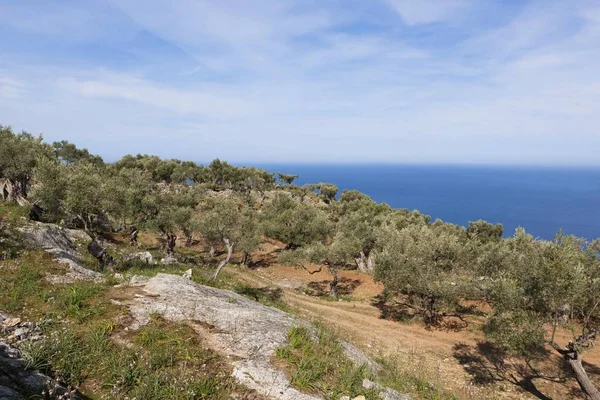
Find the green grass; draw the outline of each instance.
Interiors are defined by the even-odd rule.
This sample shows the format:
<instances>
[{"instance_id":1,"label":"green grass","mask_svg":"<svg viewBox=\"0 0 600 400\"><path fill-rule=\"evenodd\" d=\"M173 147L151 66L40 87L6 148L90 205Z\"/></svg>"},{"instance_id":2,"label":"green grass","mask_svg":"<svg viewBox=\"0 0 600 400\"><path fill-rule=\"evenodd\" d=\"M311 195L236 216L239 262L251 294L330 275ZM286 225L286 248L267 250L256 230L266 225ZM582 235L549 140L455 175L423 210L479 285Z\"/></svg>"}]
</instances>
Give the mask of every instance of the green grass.
<instances>
[{"instance_id":1,"label":"green grass","mask_svg":"<svg viewBox=\"0 0 600 400\"><path fill-rule=\"evenodd\" d=\"M30 207L19 206L18 204L9 202L5 202L2 200L0 200L0 220L4 220L8 222L13 226L18 226L23 225L28 217L30 211Z\"/></svg>"},{"instance_id":2,"label":"green grass","mask_svg":"<svg viewBox=\"0 0 600 400\"><path fill-rule=\"evenodd\" d=\"M409 371L406 367L406 361L396 357L382 357L377 360L382 367L379 376L379 382L383 385L396 390L401 393L406 393L414 396L419 399L428 400L459 400L460 396L445 390L434 383L424 375L426 374L415 371Z\"/></svg>"},{"instance_id":3,"label":"green grass","mask_svg":"<svg viewBox=\"0 0 600 400\"><path fill-rule=\"evenodd\" d=\"M354 397L362 394L368 399L378 399L376 391L372 390L367 390L362 387L362 382L364 378L373 379L372 375L366 366L357 366L345 356L337 336L324 328L322 324L316 322L314 336L307 327L293 327L288 333L288 343L276 350L276 357L284 363L288 373L291 384L300 390L320 395L328 399L338 399L342 396Z\"/></svg>"},{"instance_id":4,"label":"green grass","mask_svg":"<svg viewBox=\"0 0 600 400\"><path fill-rule=\"evenodd\" d=\"M66 267L55 262L44 251L24 250L16 258L2 261L3 267L0 271L0 307L23 320L37 320L44 335L44 339L34 342L23 342L21 350L29 367L43 372L67 385L78 386L89 398L116 399L169 399L180 400L229 398L231 393L238 393L242 399L250 391L239 386L232 377L229 362L207 347L200 336L190 326L169 323L155 316L150 324L133 333L124 331L116 317L126 312L123 307L110 303L111 283L77 282L69 284L52 284L45 279L48 274L65 274ZM112 340L118 333L119 341Z\"/></svg>"},{"instance_id":5,"label":"green grass","mask_svg":"<svg viewBox=\"0 0 600 400\"><path fill-rule=\"evenodd\" d=\"M315 323L314 333L307 327L293 327L288 333L288 341L286 345L276 349L276 357L283 362L289 378L292 385L300 390L320 395L328 399L338 399L342 396L354 396L363 395L368 399L378 399L378 392L374 390L367 390L362 387L362 381L366 378L377 382L382 385L396 390L400 393L409 394L417 399L430 400L459 400L458 396L442 389L424 377L404 369L404 364L398 359L384 358L378 359L381 369L376 375L363 366L357 366L345 356L338 337L333 333L329 331L320 323Z\"/></svg>"}]
</instances>

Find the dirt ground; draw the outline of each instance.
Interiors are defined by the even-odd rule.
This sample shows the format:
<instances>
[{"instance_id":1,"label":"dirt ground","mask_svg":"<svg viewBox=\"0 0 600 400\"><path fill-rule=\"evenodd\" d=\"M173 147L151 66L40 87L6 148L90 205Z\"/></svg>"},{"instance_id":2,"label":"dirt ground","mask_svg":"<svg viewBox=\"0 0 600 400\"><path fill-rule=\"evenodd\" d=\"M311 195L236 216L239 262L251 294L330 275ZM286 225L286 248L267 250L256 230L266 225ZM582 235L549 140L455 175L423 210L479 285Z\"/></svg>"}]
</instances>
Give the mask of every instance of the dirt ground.
<instances>
[{"instance_id":1,"label":"dirt ground","mask_svg":"<svg viewBox=\"0 0 600 400\"><path fill-rule=\"evenodd\" d=\"M283 289L283 300L299 312L302 317L312 319L317 318L338 331L348 340L375 356L382 355L398 357L408 370L433 381L467 399L556 399L583 398L576 382L562 366L562 360L550 351L545 361L527 365L521 361L509 360L501 364L484 340L481 328L482 317L469 320L469 324L458 329L440 329L428 330L419 322L398 322L382 318L382 312L375 301L383 288L380 284L373 282L371 276L357 271L343 271L339 273L342 287L342 300L336 301L314 295L325 289L332 276L325 270L310 275L306 270L276 264L274 252L279 246L275 244L262 245L262 251L254 257L253 269L237 272L240 278L258 287L279 287ZM596 384L600 384L600 349L594 348L584 353L584 366ZM569 335L560 331L557 342L567 344Z\"/></svg>"}]
</instances>

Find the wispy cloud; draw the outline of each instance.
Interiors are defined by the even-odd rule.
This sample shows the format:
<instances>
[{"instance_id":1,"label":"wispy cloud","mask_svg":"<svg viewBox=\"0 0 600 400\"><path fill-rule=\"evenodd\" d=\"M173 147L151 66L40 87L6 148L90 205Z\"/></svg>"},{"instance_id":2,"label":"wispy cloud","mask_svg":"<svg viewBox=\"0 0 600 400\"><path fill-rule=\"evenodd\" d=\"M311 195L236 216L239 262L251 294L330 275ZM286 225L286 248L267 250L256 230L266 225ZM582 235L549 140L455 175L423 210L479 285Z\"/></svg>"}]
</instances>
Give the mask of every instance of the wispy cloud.
<instances>
[{"instance_id":1,"label":"wispy cloud","mask_svg":"<svg viewBox=\"0 0 600 400\"><path fill-rule=\"evenodd\" d=\"M597 71L600 60L600 8L595 1L530 0L525 2L478 2L470 0L382 0L366 2L358 0L227 0L217 1L116 0L83 2L50 0L1 4L0 41L0 122L43 133L51 139L70 138L114 158L125 151L143 151L202 160L215 156L234 160L483 162L598 163L600 83ZM150 138L140 144L141 135Z\"/></svg>"},{"instance_id":2,"label":"wispy cloud","mask_svg":"<svg viewBox=\"0 0 600 400\"><path fill-rule=\"evenodd\" d=\"M468 8L472 0L426 0L422 1L404 0L386 0L390 5L401 17L406 24L411 25L427 24L445 21L457 17L458 14Z\"/></svg>"}]
</instances>

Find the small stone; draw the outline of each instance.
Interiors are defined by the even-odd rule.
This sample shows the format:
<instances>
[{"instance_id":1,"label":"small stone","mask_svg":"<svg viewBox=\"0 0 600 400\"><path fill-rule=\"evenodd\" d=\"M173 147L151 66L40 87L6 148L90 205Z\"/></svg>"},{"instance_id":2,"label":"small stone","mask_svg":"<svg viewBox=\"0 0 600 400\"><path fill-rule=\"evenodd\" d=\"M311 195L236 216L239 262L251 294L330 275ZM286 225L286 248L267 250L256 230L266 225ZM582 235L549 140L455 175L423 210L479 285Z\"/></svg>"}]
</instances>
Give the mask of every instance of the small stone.
<instances>
[{"instance_id":1,"label":"small stone","mask_svg":"<svg viewBox=\"0 0 600 400\"><path fill-rule=\"evenodd\" d=\"M19 323L20 325L21 319L19 318L10 318L4 321L4 326L7 327L13 327L18 325Z\"/></svg>"},{"instance_id":2,"label":"small stone","mask_svg":"<svg viewBox=\"0 0 600 400\"><path fill-rule=\"evenodd\" d=\"M15 330L13 335L17 338L21 338L28 334L30 331L30 329L28 328L19 328Z\"/></svg>"},{"instance_id":3,"label":"small stone","mask_svg":"<svg viewBox=\"0 0 600 400\"><path fill-rule=\"evenodd\" d=\"M193 273L192 269L188 269L188 270L184 272L182 276L183 276L184 279L191 280L192 278L192 273Z\"/></svg>"},{"instance_id":4,"label":"small stone","mask_svg":"<svg viewBox=\"0 0 600 400\"><path fill-rule=\"evenodd\" d=\"M366 400L365 396L364 395L361 395L354 397L353 400Z\"/></svg>"}]
</instances>

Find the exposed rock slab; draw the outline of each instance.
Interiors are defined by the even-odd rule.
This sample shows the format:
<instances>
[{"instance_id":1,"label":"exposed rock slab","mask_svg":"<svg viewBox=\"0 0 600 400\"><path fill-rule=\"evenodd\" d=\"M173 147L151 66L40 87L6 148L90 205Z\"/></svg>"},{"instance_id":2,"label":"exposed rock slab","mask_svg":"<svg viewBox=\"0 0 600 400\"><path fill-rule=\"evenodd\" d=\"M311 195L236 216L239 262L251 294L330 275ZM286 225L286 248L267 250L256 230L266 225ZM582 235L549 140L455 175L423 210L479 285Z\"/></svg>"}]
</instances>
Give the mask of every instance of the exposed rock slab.
<instances>
[{"instance_id":1,"label":"exposed rock slab","mask_svg":"<svg viewBox=\"0 0 600 400\"><path fill-rule=\"evenodd\" d=\"M77 241L89 242L93 239L84 232L79 230L67 229L55 224L39 223L33 223L29 225L18 229L21 234L26 245L30 247L43 250L51 254L56 261L69 266L69 271L66 275L60 276L50 276L49 280L56 283L67 283L82 280L101 280L103 276L99 273L82 267L82 260L83 258L74 242Z\"/></svg>"},{"instance_id":2,"label":"exposed rock slab","mask_svg":"<svg viewBox=\"0 0 600 400\"><path fill-rule=\"evenodd\" d=\"M269 362L276 348L285 343L288 330L299 322L285 312L250 300L233 292L199 285L181 276L159 274L147 282L144 288L148 296L135 298L129 308L135 320L133 328L138 328L150 321L150 314L158 313L167 320L196 322L197 329L202 330L215 347L231 357L238 358L234 363L234 376L243 384L270 398L286 400L311 400L319 398L304 394L293 388L283 373L275 369Z\"/></svg>"}]
</instances>

